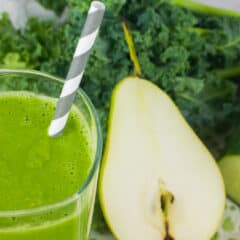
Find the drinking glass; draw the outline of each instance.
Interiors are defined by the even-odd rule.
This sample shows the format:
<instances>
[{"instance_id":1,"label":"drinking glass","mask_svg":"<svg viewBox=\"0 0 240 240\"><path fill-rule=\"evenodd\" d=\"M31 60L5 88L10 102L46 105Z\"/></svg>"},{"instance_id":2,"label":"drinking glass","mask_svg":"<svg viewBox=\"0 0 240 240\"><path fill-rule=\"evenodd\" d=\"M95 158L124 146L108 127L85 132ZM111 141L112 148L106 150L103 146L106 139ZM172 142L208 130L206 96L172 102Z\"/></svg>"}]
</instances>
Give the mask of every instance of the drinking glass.
<instances>
[{"instance_id":1,"label":"drinking glass","mask_svg":"<svg viewBox=\"0 0 240 240\"><path fill-rule=\"evenodd\" d=\"M84 240L88 239L90 230L94 204L96 191L99 166L102 150L102 138L99 120L93 105L84 91L79 89L76 95L75 104L86 120L88 129L90 133L90 147L92 150L92 162L91 169L84 183L75 194L62 201L53 204L30 209L13 210L3 211L0 208L0 240ZM64 81L56 77L36 71L24 70L6 70L2 69L0 72L0 92L15 91L28 91L40 95L57 98L60 94ZM1 162L1 153L0 160Z\"/></svg>"}]
</instances>

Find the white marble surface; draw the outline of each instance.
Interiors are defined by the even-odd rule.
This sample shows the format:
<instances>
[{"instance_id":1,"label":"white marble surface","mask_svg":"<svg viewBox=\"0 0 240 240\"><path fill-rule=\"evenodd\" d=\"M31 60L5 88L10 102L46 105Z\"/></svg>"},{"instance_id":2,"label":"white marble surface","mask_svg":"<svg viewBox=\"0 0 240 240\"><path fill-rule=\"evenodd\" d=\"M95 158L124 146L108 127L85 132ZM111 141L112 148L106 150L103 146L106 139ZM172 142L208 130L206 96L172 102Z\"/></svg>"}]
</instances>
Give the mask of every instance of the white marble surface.
<instances>
[{"instance_id":1,"label":"white marble surface","mask_svg":"<svg viewBox=\"0 0 240 240\"><path fill-rule=\"evenodd\" d=\"M20 29L25 27L28 18L33 17L37 17L44 20L47 19L54 19L56 18L56 14L52 11L46 9L37 2L38 1L32 0L0 0L0 15L4 12L8 12L10 17L10 19L16 29Z\"/></svg>"},{"instance_id":2,"label":"white marble surface","mask_svg":"<svg viewBox=\"0 0 240 240\"><path fill-rule=\"evenodd\" d=\"M217 238L215 239L220 240L239 240L240 238L240 207L235 204L229 200L227 200L227 204L223 220L222 227L219 229Z\"/></svg>"}]
</instances>

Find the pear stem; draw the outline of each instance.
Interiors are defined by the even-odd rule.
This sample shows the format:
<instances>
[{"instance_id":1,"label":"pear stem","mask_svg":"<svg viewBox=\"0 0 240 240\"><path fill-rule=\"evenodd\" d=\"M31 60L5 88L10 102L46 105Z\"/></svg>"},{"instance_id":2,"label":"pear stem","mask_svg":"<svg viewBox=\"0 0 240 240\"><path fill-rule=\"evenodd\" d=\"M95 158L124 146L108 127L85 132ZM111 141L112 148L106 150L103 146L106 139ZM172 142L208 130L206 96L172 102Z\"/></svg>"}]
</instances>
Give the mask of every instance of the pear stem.
<instances>
[{"instance_id":1,"label":"pear stem","mask_svg":"<svg viewBox=\"0 0 240 240\"><path fill-rule=\"evenodd\" d=\"M131 61L132 61L134 68L134 75L137 76L141 76L142 74L141 68L139 62L136 52L134 43L133 38L129 30L125 21L123 19L122 21L122 25L125 37L125 39L127 43L129 51Z\"/></svg>"}]
</instances>

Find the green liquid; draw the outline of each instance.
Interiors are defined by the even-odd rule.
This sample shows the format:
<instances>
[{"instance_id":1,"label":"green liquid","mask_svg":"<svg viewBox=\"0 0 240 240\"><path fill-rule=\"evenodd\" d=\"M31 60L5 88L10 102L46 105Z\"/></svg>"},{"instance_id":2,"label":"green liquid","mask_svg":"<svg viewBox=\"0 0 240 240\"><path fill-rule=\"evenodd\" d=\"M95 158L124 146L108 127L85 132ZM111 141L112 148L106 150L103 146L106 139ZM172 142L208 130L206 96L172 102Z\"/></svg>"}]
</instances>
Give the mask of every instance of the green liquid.
<instances>
[{"instance_id":1,"label":"green liquid","mask_svg":"<svg viewBox=\"0 0 240 240\"><path fill-rule=\"evenodd\" d=\"M66 127L62 136L55 138L48 137L47 131L54 112L55 102L52 98L41 97L25 92L17 92L19 93L3 94L0 95L0 211L5 210L18 210L35 208L59 202L75 194L80 188L88 176L92 163L92 152L89 134L89 130L86 122L81 113L74 106L71 113ZM77 205L78 204L74 203L66 207L51 213L45 213L40 217L15 217L7 219L0 217L0 240L74 240L85 239L80 236L81 221L87 221L88 210L88 206L82 206L80 211Z\"/></svg>"}]
</instances>

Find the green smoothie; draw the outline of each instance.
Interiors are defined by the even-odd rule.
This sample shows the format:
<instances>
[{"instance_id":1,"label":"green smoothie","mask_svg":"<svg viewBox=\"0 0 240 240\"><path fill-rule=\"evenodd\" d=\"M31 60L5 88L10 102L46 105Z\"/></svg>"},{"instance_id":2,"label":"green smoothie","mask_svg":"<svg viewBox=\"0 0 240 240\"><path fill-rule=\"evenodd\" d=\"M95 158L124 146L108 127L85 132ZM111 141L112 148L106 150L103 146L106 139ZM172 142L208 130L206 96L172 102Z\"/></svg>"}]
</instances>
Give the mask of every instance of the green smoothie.
<instances>
[{"instance_id":1,"label":"green smoothie","mask_svg":"<svg viewBox=\"0 0 240 240\"><path fill-rule=\"evenodd\" d=\"M48 127L54 112L55 104L55 100L47 97L42 97L26 92L14 92L8 93L0 94L0 211L29 209L41 207L60 202L74 195L81 187L88 175L93 163L93 152L91 146L89 131L87 124L83 116L77 108L73 107L69 117L68 123L61 137L50 138L47 133ZM81 222L86 221L85 216L89 210L89 206L81 206L81 211L75 202L54 211L43 213L39 216L24 216L4 218L0 218L0 240L74 240L85 239L80 237L81 227Z\"/></svg>"}]
</instances>

